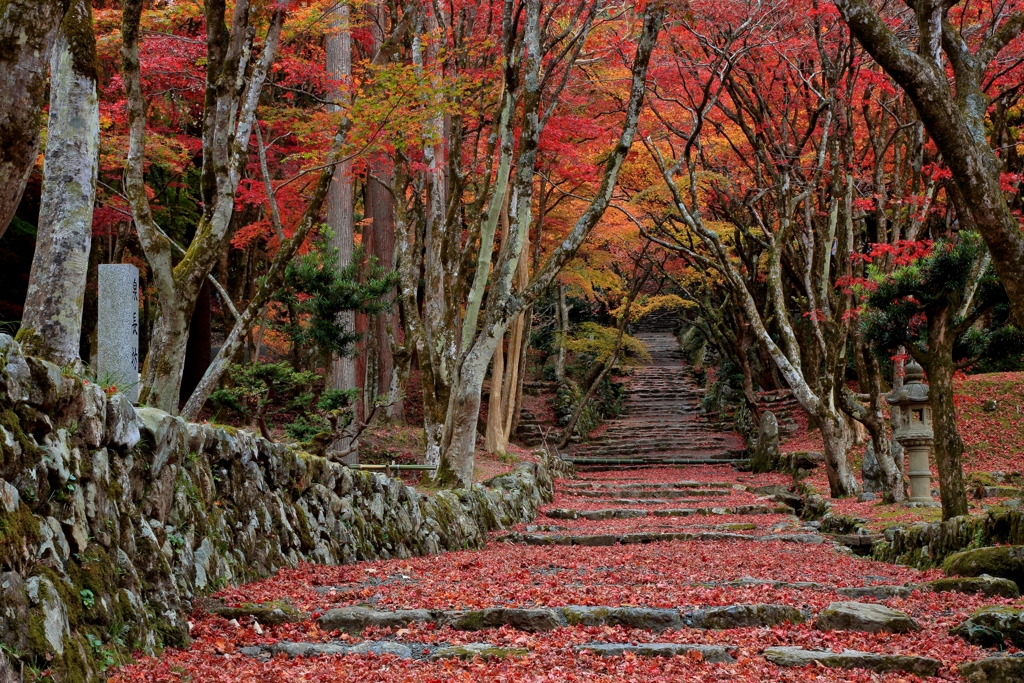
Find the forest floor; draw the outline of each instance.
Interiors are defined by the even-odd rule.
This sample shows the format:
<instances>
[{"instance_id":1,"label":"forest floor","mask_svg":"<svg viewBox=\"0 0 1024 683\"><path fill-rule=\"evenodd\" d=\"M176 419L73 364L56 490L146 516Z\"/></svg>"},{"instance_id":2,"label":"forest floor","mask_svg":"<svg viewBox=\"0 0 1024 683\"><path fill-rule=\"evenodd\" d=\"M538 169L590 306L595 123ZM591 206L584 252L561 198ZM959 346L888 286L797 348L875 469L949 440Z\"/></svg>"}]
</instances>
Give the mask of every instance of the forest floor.
<instances>
[{"instance_id":1,"label":"forest floor","mask_svg":"<svg viewBox=\"0 0 1024 683\"><path fill-rule=\"evenodd\" d=\"M690 466L589 473L558 481L555 499L535 522L494 534L486 549L332 567L307 564L217 595L233 605L285 601L310 615L298 623L259 625L247 617L234 622L198 611L193 616L192 647L145 658L115 674L114 682L199 681L657 681L872 681L957 680L956 666L991 654L948 633L983 604L1021 605L1023 601L916 590L912 586L940 577L938 570L920 571L855 556L753 489L788 482L784 474L751 475L726 466ZM905 667L932 666L939 677L917 677L906 672L876 673L865 669L785 668L769 662L765 650L779 645L815 650L852 650L937 659L904 661ZM921 628L898 634L818 629L814 618L834 602L877 603L910 616ZM454 619L448 611L405 623L337 631L317 619L337 608L358 606L385 613L401 610L495 610L488 619ZM747 625L717 630L700 621L701 610L738 605L788 606L749 611ZM569 623L512 608L542 609L596 605L612 610L588 612L591 625ZM652 657L640 646L652 643L676 656ZM628 646L620 656L604 656L609 643ZM489 647L474 657L474 650L445 647L484 643ZM564 519L593 511L630 511L590 514L598 519ZM643 516L600 520L606 514Z\"/></svg>"},{"instance_id":2,"label":"forest floor","mask_svg":"<svg viewBox=\"0 0 1024 683\"><path fill-rule=\"evenodd\" d=\"M728 465L694 465L590 472L557 481L555 496L534 522L493 534L486 549L332 567L306 564L255 583L218 593L231 606L285 601L306 614L293 623L263 625L248 617L230 621L197 609L192 616L192 647L143 658L115 673L113 683L184 681L751 681L912 681L961 680L956 667L992 654L948 632L982 605L1024 605L1024 601L921 590L918 585L942 576L938 570L921 571L856 556L769 496L771 488L792 485L791 475L744 473ZM961 402L969 472L1009 472L1021 469L1022 444L1020 376L991 375L966 379ZM898 633L832 629L820 613L839 601L879 605L905 614L888 625ZM877 502L835 501L834 511L862 516L878 527L935 516L936 509L910 509ZM855 656L859 668L780 666L777 647L799 648L797 656L850 649L885 657ZM787 445L792 450L813 447L814 434L803 434ZM824 474L819 467L806 482L824 492ZM975 501L975 512L1004 497ZM509 458L486 466L497 469L514 466ZM995 411L982 410L990 397L998 399Z\"/></svg>"}]
</instances>

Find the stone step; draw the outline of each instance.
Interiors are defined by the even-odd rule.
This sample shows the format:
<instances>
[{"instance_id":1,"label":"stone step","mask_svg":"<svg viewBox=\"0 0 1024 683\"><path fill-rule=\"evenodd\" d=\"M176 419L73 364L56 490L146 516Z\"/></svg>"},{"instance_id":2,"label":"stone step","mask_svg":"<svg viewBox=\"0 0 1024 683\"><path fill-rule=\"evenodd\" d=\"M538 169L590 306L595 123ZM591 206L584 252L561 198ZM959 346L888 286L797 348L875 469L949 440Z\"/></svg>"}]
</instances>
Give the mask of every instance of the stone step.
<instances>
[{"instance_id":1,"label":"stone step","mask_svg":"<svg viewBox=\"0 0 1024 683\"><path fill-rule=\"evenodd\" d=\"M626 644L620 643L589 643L582 645L577 645L574 649L578 652L588 652L598 656L607 657L629 655L644 657L662 657L685 656L691 653L699 653L701 661L712 663L732 663L736 662L729 653L736 650L737 646L727 645L698 645L692 644L658 643Z\"/></svg>"},{"instance_id":2,"label":"stone step","mask_svg":"<svg viewBox=\"0 0 1024 683\"><path fill-rule=\"evenodd\" d=\"M268 645L244 647L239 649L240 654L255 658L269 659L280 653L290 658L299 657L377 655L389 655L408 660L415 659L430 661L449 659L471 660L477 657L485 660L527 656L530 651L524 648L509 647L485 643L473 643L453 646L433 643L407 643L395 641L367 641L354 645L342 642L313 643L283 641Z\"/></svg>"},{"instance_id":3,"label":"stone step","mask_svg":"<svg viewBox=\"0 0 1024 683\"><path fill-rule=\"evenodd\" d=\"M667 482L648 482L641 480L627 479L623 481L636 483L602 483L594 481L590 482L572 482L560 483L559 488L564 490L587 489L617 490L626 489L678 489L701 488L719 488L743 490L747 490L746 486L741 485L730 482L709 482L689 481Z\"/></svg>"},{"instance_id":4,"label":"stone step","mask_svg":"<svg viewBox=\"0 0 1024 683\"><path fill-rule=\"evenodd\" d=\"M773 647L765 650L762 655L769 661L779 666L788 667L822 666L827 668L846 669L865 669L880 673L904 672L924 676L936 676L941 665L940 661L932 658L913 655L871 653L852 650L844 650L840 652L809 650L799 647Z\"/></svg>"},{"instance_id":5,"label":"stone step","mask_svg":"<svg viewBox=\"0 0 1024 683\"><path fill-rule=\"evenodd\" d=\"M413 623L433 623L439 628L446 626L457 631L475 631L507 627L530 633L546 632L569 626L618 626L655 632L686 627L705 630L723 630L735 628L759 628L777 626L785 623L802 624L811 616L808 612L789 605L764 603L753 603L696 608L657 608L634 606L571 605L560 607L534 607L530 608L494 607L472 610L411 610L383 611L359 606L330 609L317 619L317 626L325 632L337 631L359 636L367 627L403 628Z\"/></svg>"},{"instance_id":6,"label":"stone step","mask_svg":"<svg viewBox=\"0 0 1024 683\"><path fill-rule=\"evenodd\" d=\"M638 499L653 498L666 499L699 497L712 497L727 496L732 494L732 490L712 489L661 490L627 489L616 491L615 495L627 496ZM588 498L597 498L609 496L609 492L603 491L591 491L582 490L573 492L573 496Z\"/></svg>"},{"instance_id":7,"label":"stone step","mask_svg":"<svg viewBox=\"0 0 1024 683\"><path fill-rule=\"evenodd\" d=\"M787 506L745 505L730 507L695 508L658 509L654 510L619 508L580 511L571 509L559 508L548 510L543 514L552 519L564 519L571 520L582 519L592 521L598 521L610 519L625 519L647 517L682 517L708 515L726 515L795 514L794 510Z\"/></svg>"},{"instance_id":8,"label":"stone step","mask_svg":"<svg viewBox=\"0 0 1024 683\"><path fill-rule=\"evenodd\" d=\"M753 542L763 542L776 541L809 544L821 544L825 542L824 536L809 533L775 534L760 536L723 532L661 532L618 534L590 534L568 535L556 534L552 535L512 532L497 536L493 540L500 542L540 546L588 546L592 547L676 541L708 541L739 540Z\"/></svg>"}]
</instances>

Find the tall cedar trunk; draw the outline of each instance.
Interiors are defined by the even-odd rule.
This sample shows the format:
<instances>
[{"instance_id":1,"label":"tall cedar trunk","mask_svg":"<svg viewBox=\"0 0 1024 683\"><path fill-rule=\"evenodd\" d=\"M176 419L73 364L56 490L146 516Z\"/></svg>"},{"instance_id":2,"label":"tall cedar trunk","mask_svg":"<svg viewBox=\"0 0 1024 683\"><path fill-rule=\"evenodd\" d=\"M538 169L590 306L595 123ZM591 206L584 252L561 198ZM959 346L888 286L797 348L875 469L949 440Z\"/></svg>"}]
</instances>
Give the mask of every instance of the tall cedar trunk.
<instances>
[{"instance_id":1,"label":"tall cedar trunk","mask_svg":"<svg viewBox=\"0 0 1024 683\"><path fill-rule=\"evenodd\" d=\"M946 329L950 312L948 308L937 314L929 315L928 353L924 364L929 384L929 397L932 409L934 437L934 456L939 475L939 485L943 520L969 513L962 463L964 445L957 428L953 381L954 369L952 350L954 336Z\"/></svg>"},{"instance_id":2,"label":"tall cedar trunk","mask_svg":"<svg viewBox=\"0 0 1024 683\"><path fill-rule=\"evenodd\" d=\"M394 203L386 183L390 184L393 180L390 162L386 161L373 172L367 183L367 199L370 215L374 217L373 228L374 232L373 253L379 263L389 269L394 267ZM402 421L404 415L396 378L392 345L397 322L397 306L378 314L374 322L374 345L377 351L376 393L386 395L391 404L387 411L388 420ZM388 300L394 304L394 292L388 295Z\"/></svg>"},{"instance_id":3,"label":"tall cedar trunk","mask_svg":"<svg viewBox=\"0 0 1024 683\"><path fill-rule=\"evenodd\" d=\"M394 162L388 155L382 153L372 158L369 168L366 191L366 202L367 214L372 216L373 243L371 253L382 266L391 269L395 264L395 219L394 200L390 191L394 178ZM393 346L400 321L397 306L393 306L392 310L378 314L373 323L373 331L376 365L374 386L378 394L386 395L389 405L386 411L387 419L398 422L404 422L404 409L394 359ZM375 56L379 57L383 45L388 14L386 3L378 3L371 11L371 31ZM394 305L396 295L392 292L387 299Z\"/></svg>"},{"instance_id":4,"label":"tall cedar trunk","mask_svg":"<svg viewBox=\"0 0 1024 683\"><path fill-rule=\"evenodd\" d=\"M211 284L207 279L200 290L190 323L179 401L185 403L199 384L210 364L212 347L211 322ZM256 352L258 358L260 343L257 339Z\"/></svg>"},{"instance_id":5,"label":"tall cedar trunk","mask_svg":"<svg viewBox=\"0 0 1024 683\"><path fill-rule=\"evenodd\" d=\"M61 365L68 364L79 357L83 309L89 262L99 149L99 114L95 47L90 0L76 0L65 16L54 48L51 69L50 108L38 234L22 325L33 353Z\"/></svg>"},{"instance_id":6,"label":"tall cedar trunk","mask_svg":"<svg viewBox=\"0 0 1024 683\"><path fill-rule=\"evenodd\" d=\"M355 313L355 330L359 339L356 346L355 369L357 387L361 388L362 396L358 403L357 413L360 420L366 420L372 410L372 405L377 393L375 366L376 346L370 317L364 313ZM374 231L369 223L363 222L361 236L361 245L364 258L372 253ZM372 220L368 191L368 183L363 183L363 200L365 217Z\"/></svg>"},{"instance_id":7,"label":"tall cedar trunk","mask_svg":"<svg viewBox=\"0 0 1024 683\"><path fill-rule=\"evenodd\" d=\"M67 6L67 0L7 0L0 15L0 118L0 238L4 234L16 210L37 157L45 103L47 73L56 36Z\"/></svg>"},{"instance_id":8,"label":"tall cedar trunk","mask_svg":"<svg viewBox=\"0 0 1024 683\"><path fill-rule=\"evenodd\" d=\"M346 267L351 263L355 248L355 200L352 184L352 161L345 161L336 168L327 199L327 222L332 231L331 247L338 251L338 268ZM330 107L331 111L338 111L342 104L348 104L348 90L351 86L352 66L352 36L349 24L351 9L346 1L335 6L331 14L332 33L327 37L327 75L341 85L333 94L333 100L339 103ZM350 354L344 357L332 352L331 357L331 371L326 383L329 389L353 389L357 387L355 379L355 358ZM358 448L346 436L331 445L331 451L346 452L358 459ZM341 323L348 331L355 331L355 312L347 310L340 313Z\"/></svg>"},{"instance_id":9,"label":"tall cedar trunk","mask_svg":"<svg viewBox=\"0 0 1024 683\"><path fill-rule=\"evenodd\" d=\"M354 254L354 197L351 161L344 161L336 170L327 196L327 222L332 230L331 246L337 250L338 268L344 268L350 265ZM331 14L333 32L328 35L326 43L326 66L329 78L339 82L341 87L332 95L335 102L347 104L352 67L350 20L350 7L346 1L337 5ZM328 389L349 390L357 387L355 360L351 355L344 357L332 353L330 373L327 382ZM355 330L355 314L351 310L340 313L341 323L348 330ZM341 451L348 451L353 447L348 439L341 439L330 448ZM337 111L340 106L330 106L331 111Z\"/></svg>"}]
</instances>

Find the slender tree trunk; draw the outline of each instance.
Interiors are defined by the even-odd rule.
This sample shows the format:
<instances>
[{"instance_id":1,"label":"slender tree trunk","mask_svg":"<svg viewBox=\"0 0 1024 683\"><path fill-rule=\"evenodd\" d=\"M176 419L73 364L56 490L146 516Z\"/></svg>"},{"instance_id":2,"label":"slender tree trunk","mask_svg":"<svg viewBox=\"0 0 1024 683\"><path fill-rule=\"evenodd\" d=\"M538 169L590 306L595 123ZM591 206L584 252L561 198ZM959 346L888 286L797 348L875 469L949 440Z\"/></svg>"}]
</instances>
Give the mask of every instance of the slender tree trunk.
<instances>
[{"instance_id":1,"label":"slender tree trunk","mask_svg":"<svg viewBox=\"0 0 1024 683\"><path fill-rule=\"evenodd\" d=\"M4 234L17 208L37 157L45 102L47 73L56 36L67 6L67 0L7 0L0 8L0 121L0 238Z\"/></svg>"},{"instance_id":2,"label":"slender tree trunk","mask_svg":"<svg viewBox=\"0 0 1024 683\"><path fill-rule=\"evenodd\" d=\"M235 356L241 349L254 325L263 317L265 308L274 292L280 287L286 268L318 220L330 186L335 169L333 163L339 159L347 137L350 123L346 118L339 125L332 147L327 156L327 162L321 170L315 190L292 236L282 243L267 272L246 308L236 320L227 338L180 414L187 420L194 421L205 403L218 384Z\"/></svg>"},{"instance_id":3,"label":"slender tree trunk","mask_svg":"<svg viewBox=\"0 0 1024 683\"><path fill-rule=\"evenodd\" d=\"M502 395L505 375L504 340L500 340L496 346L493 354L487 420L485 436L485 451L494 454L506 453L508 445L503 428L504 418Z\"/></svg>"},{"instance_id":4,"label":"slender tree trunk","mask_svg":"<svg viewBox=\"0 0 1024 683\"><path fill-rule=\"evenodd\" d=\"M502 427L506 443L511 440L513 429L513 424L517 419L517 395L520 389L522 379L520 373L522 363L521 359L524 354L528 339L524 337L526 326L526 315L530 309L525 309L523 313L513 321L509 328L509 350L506 375L504 379L502 394L502 401L504 413ZM517 269L516 282L517 291L523 291L528 284L529 276L528 261L526 257L529 253L529 241L527 237Z\"/></svg>"},{"instance_id":5,"label":"slender tree trunk","mask_svg":"<svg viewBox=\"0 0 1024 683\"><path fill-rule=\"evenodd\" d=\"M636 298L650 274L653 264L644 270L642 275L634 284L630 291L617 326L616 342L612 352L597 375L591 381L566 426L558 447L565 448L571 440L578 422L587 404L593 397L600 385L617 361L623 345L626 327L629 321L630 310Z\"/></svg>"},{"instance_id":6,"label":"slender tree trunk","mask_svg":"<svg viewBox=\"0 0 1024 683\"><path fill-rule=\"evenodd\" d=\"M557 284L556 316L557 318L556 335L557 350L554 371L556 381L560 382L565 379L566 361L567 352L566 343L569 325L568 316L568 307L566 301L566 290L564 284Z\"/></svg>"},{"instance_id":7,"label":"slender tree trunk","mask_svg":"<svg viewBox=\"0 0 1024 683\"><path fill-rule=\"evenodd\" d=\"M90 0L75 0L64 19L52 54L49 120L38 233L20 337L25 337L31 352L62 366L79 358L83 308L89 264L99 151L99 114L95 47Z\"/></svg>"},{"instance_id":8,"label":"slender tree trunk","mask_svg":"<svg viewBox=\"0 0 1024 683\"><path fill-rule=\"evenodd\" d=\"M523 318L525 323L522 335L521 351L520 353L512 416L512 420L509 431L510 438L517 433L522 411L522 400L524 383L528 367L528 357L532 332L533 305L524 312Z\"/></svg>"}]
</instances>

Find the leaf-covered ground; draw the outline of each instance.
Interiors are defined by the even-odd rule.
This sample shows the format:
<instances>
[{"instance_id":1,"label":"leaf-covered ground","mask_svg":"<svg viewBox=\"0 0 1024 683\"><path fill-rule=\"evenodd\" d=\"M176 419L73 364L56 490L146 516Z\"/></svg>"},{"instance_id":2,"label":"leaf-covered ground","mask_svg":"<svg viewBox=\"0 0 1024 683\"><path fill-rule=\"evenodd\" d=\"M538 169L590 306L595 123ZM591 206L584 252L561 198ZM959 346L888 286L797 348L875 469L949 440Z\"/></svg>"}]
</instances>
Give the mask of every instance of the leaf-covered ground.
<instances>
[{"instance_id":1,"label":"leaf-covered ground","mask_svg":"<svg viewBox=\"0 0 1024 683\"><path fill-rule=\"evenodd\" d=\"M115 683L188 681L668 681L918 681L917 676L849 670L779 668L760 656L764 648L781 644L833 650L849 649L930 656L944 663L937 680L958 680L956 665L988 654L947 632L982 604L1008 604L1012 601L949 593L916 592L908 597L883 600L885 605L905 612L921 623L922 631L904 635L817 631L813 623L717 631L682 628L658 633L620 627L564 627L544 633L524 633L507 627L471 632L417 623L398 630L372 628L355 637L319 630L314 618L333 607L362 605L384 610L420 608L447 609L580 605L669 607L687 611L700 607L746 603L785 603L814 613L842 599L837 588L917 583L938 577L940 573L875 562L837 550L831 542L809 543L728 538L712 541L674 541L600 547L518 545L493 540L484 550L330 567L307 564L220 594L230 604L285 600L313 615L306 623L271 626L231 622L196 612L193 616L193 647L144 658L114 675ZM783 482L781 475L754 476L719 466L600 472L558 482L556 501L543 509L654 509L692 506L677 499L664 503L599 504L585 493L626 485L625 492L720 490L728 495L702 498L698 506L753 505L771 502L745 490L747 486ZM547 535L616 534L638 532L714 530L733 525L745 526L738 532L755 538L783 528L797 535L815 532L792 516L777 514L705 514L678 518L647 517L599 521L550 519L543 516L514 530ZM279 642L358 642L361 638L427 645L482 642L528 649L527 656L490 660L405 660L389 655L343 655L288 659L282 654L265 661L240 653L238 648ZM694 654L669 658L599 657L573 647L594 642L657 642L736 645L734 664L710 664ZM782 583L815 582L802 587L752 583L751 579ZM665 484L702 481L701 487L665 488Z\"/></svg>"}]
</instances>

